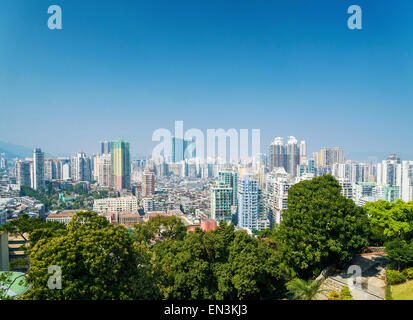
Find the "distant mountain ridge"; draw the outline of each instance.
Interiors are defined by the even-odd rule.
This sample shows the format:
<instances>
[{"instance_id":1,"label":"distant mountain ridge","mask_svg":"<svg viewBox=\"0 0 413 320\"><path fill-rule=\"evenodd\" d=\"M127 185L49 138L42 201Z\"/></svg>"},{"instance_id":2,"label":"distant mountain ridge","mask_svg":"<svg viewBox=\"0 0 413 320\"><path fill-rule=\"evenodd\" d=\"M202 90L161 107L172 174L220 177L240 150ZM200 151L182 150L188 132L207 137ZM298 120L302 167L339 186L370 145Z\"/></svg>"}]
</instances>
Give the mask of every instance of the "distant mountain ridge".
<instances>
[{"instance_id":1,"label":"distant mountain ridge","mask_svg":"<svg viewBox=\"0 0 413 320\"><path fill-rule=\"evenodd\" d=\"M22 159L27 158L32 158L33 156L33 152L34 148L29 148L22 146L1 141L0 142L0 153L5 153L6 158L9 159L18 158ZM45 154L45 157L50 158L54 158L54 156L49 154Z\"/></svg>"}]
</instances>

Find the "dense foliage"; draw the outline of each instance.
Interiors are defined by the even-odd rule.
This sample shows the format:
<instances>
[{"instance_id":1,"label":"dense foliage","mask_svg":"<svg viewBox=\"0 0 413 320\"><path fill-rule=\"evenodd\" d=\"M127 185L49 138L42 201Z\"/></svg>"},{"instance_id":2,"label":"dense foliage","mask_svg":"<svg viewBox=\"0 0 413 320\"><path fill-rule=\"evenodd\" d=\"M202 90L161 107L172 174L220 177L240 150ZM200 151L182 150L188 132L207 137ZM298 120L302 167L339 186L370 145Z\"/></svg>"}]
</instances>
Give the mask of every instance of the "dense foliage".
<instances>
[{"instance_id":1,"label":"dense foliage","mask_svg":"<svg viewBox=\"0 0 413 320\"><path fill-rule=\"evenodd\" d=\"M402 268L406 268L413 265L413 241L408 243L404 240L398 239L398 238L386 243L386 248L387 256L391 263L399 270Z\"/></svg>"},{"instance_id":2,"label":"dense foliage","mask_svg":"<svg viewBox=\"0 0 413 320\"><path fill-rule=\"evenodd\" d=\"M393 285L405 282L406 281L406 277L403 273L396 270L388 269L386 271L387 284Z\"/></svg>"},{"instance_id":3,"label":"dense foliage","mask_svg":"<svg viewBox=\"0 0 413 320\"><path fill-rule=\"evenodd\" d=\"M170 239L157 243L153 248L154 256L153 260L154 272L154 277L165 299L258 299L281 298L283 291L283 280L278 268L278 263L275 253L262 242L243 231L235 232L233 225L221 224L215 231L205 232L199 229L194 232L187 233L183 239Z\"/></svg>"},{"instance_id":4,"label":"dense foliage","mask_svg":"<svg viewBox=\"0 0 413 320\"><path fill-rule=\"evenodd\" d=\"M378 244L383 244L386 242L397 238L407 240L411 240L413 237L413 202L404 202L399 199L393 204L383 200L379 200L375 202L370 202L365 204L364 208L369 216L369 220L372 232L372 242L376 242Z\"/></svg>"},{"instance_id":5,"label":"dense foliage","mask_svg":"<svg viewBox=\"0 0 413 320\"><path fill-rule=\"evenodd\" d=\"M284 261L300 278L309 278L318 275L326 266L343 261L350 261L355 254L368 244L368 236L369 230L367 218L362 208L356 206L353 201L348 199L341 194L341 187L335 178L330 175L324 175L308 181L303 181L294 185L289 189L288 204L288 209L283 213L283 217L278 234L280 251Z\"/></svg>"},{"instance_id":6,"label":"dense foliage","mask_svg":"<svg viewBox=\"0 0 413 320\"><path fill-rule=\"evenodd\" d=\"M314 280L325 267L350 260L368 244L384 244L392 267L387 270L387 281L394 283L413 277L412 204L398 200L394 205L384 201L368 203L363 207L357 207L354 202L342 196L340 184L329 174L293 185L289 190L288 209L282 214L282 222L271 230L265 230L251 236L244 231L237 231L232 224L221 223L216 230L206 232L199 229L189 233L180 218L175 216L167 217L157 216L144 223L137 224L131 233L121 226L116 226L92 212L79 212L68 225L46 222L24 216L6 224L0 229L29 238L29 256L30 266L27 279L32 287L22 298L27 299L224 299L232 300L245 299L278 299L288 297L295 299L313 299L321 292L320 283ZM52 274L48 273L48 267L59 266L62 272L62 289L49 289L48 282ZM345 300L351 299L351 294L344 289L330 298ZM86 192L80 196L91 196ZM94 193L93 197L102 196Z\"/></svg>"},{"instance_id":7,"label":"dense foliage","mask_svg":"<svg viewBox=\"0 0 413 320\"><path fill-rule=\"evenodd\" d=\"M141 224L136 224L134 234L136 241L140 242L144 242L148 244L152 244L160 241L169 240L181 240L185 237L186 233L186 227L182 221L178 217L174 216L168 217L158 215L151 218L147 223Z\"/></svg>"},{"instance_id":8,"label":"dense foliage","mask_svg":"<svg viewBox=\"0 0 413 320\"><path fill-rule=\"evenodd\" d=\"M12 281L12 276L11 272L3 272L1 273L0 274L0 300L4 300L9 299L9 296L7 294L7 290L10 285L11 285Z\"/></svg>"},{"instance_id":9,"label":"dense foliage","mask_svg":"<svg viewBox=\"0 0 413 320\"><path fill-rule=\"evenodd\" d=\"M52 188L49 183L47 189L35 190L29 187L25 186L21 186L20 196L28 196L34 198L44 204L46 211L53 210L84 210L92 209L93 205L93 200L96 199L104 198L109 196L109 192L105 190L93 190L89 191L79 184L73 186L71 190L62 191L62 190L57 191ZM59 193L68 194L76 194L76 199L68 201L63 201L59 199Z\"/></svg>"},{"instance_id":10,"label":"dense foliage","mask_svg":"<svg viewBox=\"0 0 413 320\"><path fill-rule=\"evenodd\" d=\"M302 300L311 300L316 299L317 295L323 292L323 289L321 289L321 282L314 280L309 280L307 281L299 278L295 278L287 283L286 287L289 293L292 295L293 299Z\"/></svg>"},{"instance_id":11,"label":"dense foliage","mask_svg":"<svg viewBox=\"0 0 413 320\"><path fill-rule=\"evenodd\" d=\"M6 224L0 225L0 231L4 231L9 233L14 236L18 236L22 238L27 241L27 235L36 230L44 226L41 218L31 218L25 214L17 218L12 220Z\"/></svg>"},{"instance_id":12,"label":"dense foliage","mask_svg":"<svg viewBox=\"0 0 413 320\"><path fill-rule=\"evenodd\" d=\"M198 228L195 232L186 232L186 227L178 217L156 217L138 226L133 234L128 234L123 227L110 224L106 219L91 212L79 212L67 226L59 223L43 223L36 219L16 221L13 225L21 225L25 227L29 221L34 228L29 228L30 239L29 254L30 266L27 279L31 286L30 290L21 299L219 299L259 299L282 298L284 291L284 280L279 270L275 251L256 238L250 236L244 231L236 232L233 225L221 224L215 231L205 232ZM49 266L58 266L61 271L61 289L53 289L48 286L53 273L49 273Z\"/></svg>"},{"instance_id":13,"label":"dense foliage","mask_svg":"<svg viewBox=\"0 0 413 320\"><path fill-rule=\"evenodd\" d=\"M331 291L328 297L328 300L353 300L352 297L351 293L348 287L347 286L343 286L339 294L337 291Z\"/></svg>"},{"instance_id":14,"label":"dense foliage","mask_svg":"<svg viewBox=\"0 0 413 320\"><path fill-rule=\"evenodd\" d=\"M98 216L91 212L79 212L64 230L53 234L48 234L31 244L29 252L30 266L28 278L32 288L21 298L26 299L148 299L157 297L157 290L153 285L150 278L149 255L145 248L137 246L128 235L123 227L111 225L106 218ZM62 285L61 289L49 289L48 281L51 276L48 272L49 266L58 266L61 270L61 279Z\"/></svg>"}]
</instances>

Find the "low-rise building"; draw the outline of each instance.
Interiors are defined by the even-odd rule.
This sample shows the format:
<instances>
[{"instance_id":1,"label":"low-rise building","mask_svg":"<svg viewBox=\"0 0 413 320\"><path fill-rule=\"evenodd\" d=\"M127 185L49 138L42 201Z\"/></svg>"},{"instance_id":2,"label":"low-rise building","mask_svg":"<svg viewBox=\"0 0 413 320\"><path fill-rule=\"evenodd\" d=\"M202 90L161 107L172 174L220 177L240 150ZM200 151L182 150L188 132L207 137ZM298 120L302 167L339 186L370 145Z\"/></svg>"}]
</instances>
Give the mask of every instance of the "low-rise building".
<instances>
[{"instance_id":1,"label":"low-rise building","mask_svg":"<svg viewBox=\"0 0 413 320\"><path fill-rule=\"evenodd\" d=\"M149 212L143 216L143 221L146 222L150 219L154 217L159 216L169 217L173 215L173 213L172 212L156 211L152 211L154 212Z\"/></svg>"},{"instance_id":2,"label":"low-rise building","mask_svg":"<svg viewBox=\"0 0 413 320\"><path fill-rule=\"evenodd\" d=\"M77 196L75 194L65 195L62 193L60 193L59 196L59 200L64 202L76 200Z\"/></svg>"},{"instance_id":3,"label":"low-rise building","mask_svg":"<svg viewBox=\"0 0 413 320\"><path fill-rule=\"evenodd\" d=\"M49 214L46 218L46 221L54 221L66 224L68 224L78 211L79 210L71 210L69 211L65 211L54 213Z\"/></svg>"},{"instance_id":4,"label":"low-rise building","mask_svg":"<svg viewBox=\"0 0 413 320\"><path fill-rule=\"evenodd\" d=\"M133 214L123 214L119 215L119 225L122 225L126 227L133 227L134 225L143 221L143 217L136 213L135 214L131 213Z\"/></svg>"}]
</instances>

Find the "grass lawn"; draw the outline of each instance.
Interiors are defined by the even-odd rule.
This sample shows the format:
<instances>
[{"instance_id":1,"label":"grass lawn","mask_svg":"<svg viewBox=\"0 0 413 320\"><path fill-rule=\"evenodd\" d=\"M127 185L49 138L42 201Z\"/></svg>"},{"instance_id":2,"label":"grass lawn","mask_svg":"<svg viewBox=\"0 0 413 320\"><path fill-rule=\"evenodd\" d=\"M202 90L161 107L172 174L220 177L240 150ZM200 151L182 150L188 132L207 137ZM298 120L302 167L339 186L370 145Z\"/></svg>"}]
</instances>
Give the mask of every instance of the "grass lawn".
<instances>
[{"instance_id":1,"label":"grass lawn","mask_svg":"<svg viewBox=\"0 0 413 320\"><path fill-rule=\"evenodd\" d=\"M393 300L413 300L413 280L411 280L404 283L392 286L392 296Z\"/></svg>"},{"instance_id":2,"label":"grass lawn","mask_svg":"<svg viewBox=\"0 0 413 320\"><path fill-rule=\"evenodd\" d=\"M24 293L27 289L27 288L24 283L21 283L25 274L20 272L11 272L11 277L8 282L4 283L0 283L0 285L3 289L11 287L10 288L8 292L4 292L8 295L13 296L19 296ZM0 272L1 275L5 272Z\"/></svg>"}]
</instances>

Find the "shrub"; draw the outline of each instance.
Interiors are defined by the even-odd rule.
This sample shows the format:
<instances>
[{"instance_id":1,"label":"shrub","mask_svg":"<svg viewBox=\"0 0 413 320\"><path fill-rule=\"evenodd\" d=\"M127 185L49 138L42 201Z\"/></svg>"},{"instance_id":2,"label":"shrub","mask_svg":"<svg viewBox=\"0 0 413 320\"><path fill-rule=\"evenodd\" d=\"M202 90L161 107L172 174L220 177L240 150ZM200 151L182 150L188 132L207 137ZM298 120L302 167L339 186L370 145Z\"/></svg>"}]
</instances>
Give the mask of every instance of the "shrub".
<instances>
[{"instance_id":1,"label":"shrub","mask_svg":"<svg viewBox=\"0 0 413 320\"><path fill-rule=\"evenodd\" d=\"M328 300L341 300L340 294L337 292L333 290L332 292L331 290L330 296L329 294Z\"/></svg>"},{"instance_id":2,"label":"shrub","mask_svg":"<svg viewBox=\"0 0 413 320\"><path fill-rule=\"evenodd\" d=\"M407 268L402 271L403 275L408 279L411 280L409 279L413 279L413 267L409 267L411 268Z\"/></svg>"},{"instance_id":3,"label":"shrub","mask_svg":"<svg viewBox=\"0 0 413 320\"><path fill-rule=\"evenodd\" d=\"M346 286L344 286L341 291L340 294L342 300L352 300L352 296L350 291L348 287Z\"/></svg>"},{"instance_id":4,"label":"shrub","mask_svg":"<svg viewBox=\"0 0 413 320\"><path fill-rule=\"evenodd\" d=\"M413 241L410 243L408 243L404 240L398 238L386 243L386 247L385 251L387 252L387 257L390 261L392 265L396 267L398 271L399 270L411 266L413 262Z\"/></svg>"},{"instance_id":5,"label":"shrub","mask_svg":"<svg viewBox=\"0 0 413 320\"><path fill-rule=\"evenodd\" d=\"M402 273L396 270L392 270L388 269L386 271L387 283L392 285L402 283L406 281L406 276Z\"/></svg>"}]
</instances>

